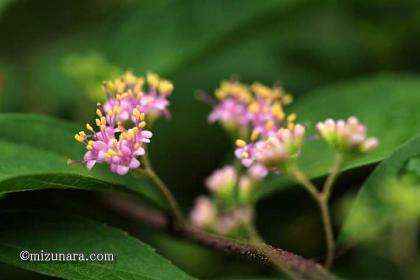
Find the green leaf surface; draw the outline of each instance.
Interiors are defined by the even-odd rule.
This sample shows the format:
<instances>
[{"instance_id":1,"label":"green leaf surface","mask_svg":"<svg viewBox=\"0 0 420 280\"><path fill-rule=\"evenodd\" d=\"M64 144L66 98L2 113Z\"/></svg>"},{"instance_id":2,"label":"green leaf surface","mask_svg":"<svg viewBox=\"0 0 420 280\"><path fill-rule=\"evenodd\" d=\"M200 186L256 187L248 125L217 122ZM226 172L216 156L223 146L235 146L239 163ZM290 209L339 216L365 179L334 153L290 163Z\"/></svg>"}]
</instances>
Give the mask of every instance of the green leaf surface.
<instances>
[{"instance_id":1,"label":"green leaf surface","mask_svg":"<svg viewBox=\"0 0 420 280\"><path fill-rule=\"evenodd\" d=\"M156 254L155 250L142 242L130 236L125 232L100 223L77 217L59 215L32 211L5 211L0 214L1 223L0 228L0 261L25 269L48 275L65 279L79 280L94 279L116 279L120 280L129 279L159 280L170 279L194 279L183 272L173 265L167 260ZM58 253L82 253L87 259L91 253L111 253L114 257L114 262L41 262L21 261L19 254L24 250L33 253L41 252Z\"/></svg>"},{"instance_id":2,"label":"green leaf surface","mask_svg":"<svg viewBox=\"0 0 420 280\"><path fill-rule=\"evenodd\" d=\"M403 197L405 192L405 183L397 181L404 175L410 173L418 178L418 173L420 169L418 165L418 159L420 155L420 135L414 138L403 145L388 158L381 163L363 184L359 192L348 216L345 221L339 237L340 242L351 241L358 241L367 240L377 234L382 229L392 221L396 213L409 209L413 205L400 205L393 203L394 199L399 199ZM399 215L398 221L404 221L404 218L409 218L408 212L403 212L403 216ZM386 192L390 190L391 186L395 198L391 200ZM415 205L418 205L417 199L413 197Z\"/></svg>"},{"instance_id":3,"label":"green leaf surface","mask_svg":"<svg viewBox=\"0 0 420 280\"><path fill-rule=\"evenodd\" d=\"M399 146L420 132L420 114L418 114L418 95L420 91L420 78L413 75L382 74L371 77L358 79L319 89L309 93L302 98L297 100L295 105L291 107L290 112L296 112L298 116L298 121L306 123L308 127L307 135L313 135L315 131L314 127L318 121L322 121L330 117L335 119L342 118L347 118L353 115L357 117L368 126L368 134L379 138L380 144L377 150L364 156L358 157L348 163L347 169L354 168L376 163L387 157ZM333 153L327 145L318 140L310 139L304 146L299 164L308 177L313 178L323 176L327 174L333 161ZM260 197L264 197L272 192L294 184L283 176L270 177L266 184L261 188Z\"/></svg>"},{"instance_id":4,"label":"green leaf surface","mask_svg":"<svg viewBox=\"0 0 420 280\"><path fill-rule=\"evenodd\" d=\"M77 125L43 116L24 114L0 114L0 158L2 162L0 166L0 193L23 191L50 188L74 188L90 190L117 190L139 195L148 201L163 206L163 201L160 194L156 189L147 179L132 175L118 176L111 173L107 166L95 166L92 172L88 172L83 164L67 164L68 159L79 160L83 158L84 146L76 142L73 137L81 128Z\"/></svg>"}]
</instances>

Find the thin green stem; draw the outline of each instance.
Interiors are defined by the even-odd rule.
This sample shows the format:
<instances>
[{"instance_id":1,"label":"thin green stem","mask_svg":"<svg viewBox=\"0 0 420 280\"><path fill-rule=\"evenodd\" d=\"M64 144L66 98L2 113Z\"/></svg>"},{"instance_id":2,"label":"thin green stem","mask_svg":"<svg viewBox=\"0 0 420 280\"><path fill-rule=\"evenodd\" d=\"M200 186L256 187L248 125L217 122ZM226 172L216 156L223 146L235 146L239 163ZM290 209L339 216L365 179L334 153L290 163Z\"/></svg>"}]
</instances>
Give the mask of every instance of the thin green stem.
<instances>
[{"instance_id":1,"label":"thin green stem","mask_svg":"<svg viewBox=\"0 0 420 280\"><path fill-rule=\"evenodd\" d=\"M325 267L329 270L331 266L334 258L335 247L335 243L332 226L329 207L328 200L324 195L321 195L319 200L318 203L320 209L324 230L326 246L326 252Z\"/></svg>"},{"instance_id":2,"label":"thin green stem","mask_svg":"<svg viewBox=\"0 0 420 280\"><path fill-rule=\"evenodd\" d=\"M140 174L148 176L154 183L162 193L169 204L171 210L176 222L180 225L185 224L185 219L179 206L177 201L169 189L159 176L155 172L152 167L149 159L146 153L143 157L144 169L137 169L136 171Z\"/></svg>"},{"instance_id":3,"label":"thin green stem","mask_svg":"<svg viewBox=\"0 0 420 280\"><path fill-rule=\"evenodd\" d=\"M335 157L335 161L332 167L329 175L326 180L324 185L322 191L327 200L331 197L332 189L340 171L344 162L344 159L342 154L338 152L337 152Z\"/></svg>"},{"instance_id":4,"label":"thin green stem","mask_svg":"<svg viewBox=\"0 0 420 280\"><path fill-rule=\"evenodd\" d=\"M288 169L289 175L293 177L297 182L303 186L316 202L320 210L321 217L323 226L324 236L325 234L326 254L325 266L328 270L330 268L334 257L335 243L334 239L329 207L329 198L331 189L341 167L342 158L340 156L340 160L335 162L332 172L333 174L329 176L325 185L321 193L316 187L303 173L296 165L294 165ZM326 189L328 193L324 192Z\"/></svg>"},{"instance_id":5,"label":"thin green stem","mask_svg":"<svg viewBox=\"0 0 420 280\"><path fill-rule=\"evenodd\" d=\"M290 176L295 179L298 183L302 185L315 201L318 202L319 200L319 195L320 193L314 184L309 180L307 178L299 168L295 165L294 165L287 169L287 170Z\"/></svg>"}]
</instances>

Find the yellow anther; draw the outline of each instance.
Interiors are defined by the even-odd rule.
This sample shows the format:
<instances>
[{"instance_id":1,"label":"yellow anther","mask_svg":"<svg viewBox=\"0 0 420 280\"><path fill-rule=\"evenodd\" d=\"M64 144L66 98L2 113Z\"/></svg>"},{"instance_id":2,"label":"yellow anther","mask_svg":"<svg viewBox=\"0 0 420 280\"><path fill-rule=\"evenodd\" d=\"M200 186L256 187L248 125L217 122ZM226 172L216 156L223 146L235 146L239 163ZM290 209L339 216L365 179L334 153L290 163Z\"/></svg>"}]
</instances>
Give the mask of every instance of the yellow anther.
<instances>
[{"instance_id":1,"label":"yellow anther","mask_svg":"<svg viewBox=\"0 0 420 280\"><path fill-rule=\"evenodd\" d=\"M112 140L112 145L115 146L117 145L118 141L115 139Z\"/></svg>"},{"instance_id":2,"label":"yellow anther","mask_svg":"<svg viewBox=\"0 0 420 280\"><path fill-rule=\"evenodd\" d=\"M139 130L139 128L138 127L134 127L132 130L133 134L136 135L138 134Z\"/></svg>"},{"instance_id":3,"label":"yellow anther","mask_svg":"<svg viewBox=\"0 0 420 280\"><path fill-rule=\"evenodd\" d=\"M150 86L154 88L157 88L159 84L159 77L158 75L151 72L148 72L147 75L147 81L149 85Z\"/></svg>"},{"instance_id":4,"label":"yellow anther","mask_svg":"<svg viewBox=\"0 0 420 280\"><path fill-rule=\"evenodd\" d=\"M102 125L106 125L106 118L105 117L101 117L100 121Z\"/></svg>"},{"instance_id":5,"label":"yellow anther","mask_svg":"<svg viewBox=\"0 0 420 280\"><path fill-rule=\"evenodd\" d=\"M136 119L141 119L141 113L137 110L139 109L134 108L133 110L133 114Z\"/></svg>"},{"instance_id":6,"label":"yellow anther","mask_svg":"<svg viewBox=\"0 0 420 280\"><path fill-rule=\"evenodd\" d=\"M159 84L159 86L158 87L160 92L164 94L168 94L172 92L174 87L173 88L173 84L170 81L166 80L162 80Z\"/></svg>"},{"instance_id":7,"label":"yellow anther","mask_svg":"<svg viewBox=\"0 0 420 280\"><path fill-rule=\"evenodd\" d=\"M86 125L86 128L90 131L94 132L94 130L90 124L88 122Z\"/></svg>"},{"instance_id":8,"label":"yellow anther","mask_svg":"<svg viewBox=\"0 0 420 280\"><path fill-rule=\"evenodd\" d=\"M294 112L293 114L291 114L287 117L287 121L290 122L294 122L296 120L297 116Z\"/></svg>"},{"instance_id":9,"label":"yellow anther","mask_svg":"<svg viewBox=\"0 0 420 280\"><path fill-rule=\"evenodd\" d=\"M100 125L100 130L105 130L106 126L104 125Z\"/></svg>"},{"instance_id":10,"label":"yellow anther","mask_svg":"<svg viewBox=\"0 0 420 280\"><path fill-rule=\"evenodd\" d=\"M272 121L267 121L265 126L266 130L271 130L273 128L274 124Z\"/></svg>"},{"instance_id":11,"label":"yellow anther","mask_svg":"<svg viewBox=\"0 0 420 280\"><path fill-rule=\"evenodd\" d=\"M247 152L243 152L242 155L243 158L249 158L249 154Z\"/></svg>"},{"instance_id":12,"label":"yellow anther","mask_svg":"<svg viewBox=\"0 0 420 280\"><path fill-rule=\"evenodd\" d=\"M250 112L255 113L257 113L259 110L259 104L256 102L254 102L250 104L249 107Z\"/></svg>"},{"instance_id":13,"label":"yellow anther","mask_svg":"<svg viewBox=\"0 0 420 280\"><path fill-rule=\"evenodd\" d=\"M95 119L95 122L98 127L100 127L101 123L100 119Z\"/></svg>"},{"instance_id":14,"label":"yellow anther","mask_svg":"<svg viewBox=\"0 0 420 280\"><path fill-rule=\"evenodd\" d=\"M136 77L134 75L131 71L127 71L124 75L123 78L127 83L131 83L130 84L135 82L136 81Z\"/></svg>"},{"instance_id":15,"label":"yellow anther","mask_svg":"<svg viewBox=\"0 0 420 280\"><path fill-rule=\"evenodd\" d=\"M94 141L93 143L93 141L89 141L87 145L86 146L87 151L88 150L92 150L93 148Z\"/></svg>"},{"instance_id":16,"label":"yellow anther","mask_svg":"<svg viewBox=\"0 0 420 280\"><path fill-rule=\"evenodd\" d=\"M144 121L143 121L139 123L138 127L143 128L146 126L146 122Z\"/></svg>"},{"instance_id":17,"label":"yellow anther","mask_svg":"<svg viewBox=\"0 0 420 280\"><path fill-rule=\"evenodd\" d=\"M111 149L110 149L104 154L109 158L111 158L114 154L115 156L115 151Z\"/></svg>"},{"instance_id":18,"label":"yellow anther","mask_svg":"<svg viewBox=\"0 0 420 280\"><path fill-rule=\"evenodd\" d=\"M114 112L112 111L108 111L108 114L111 118L113 116Z\"/></svg>"},{"instance_id":19,"label":"yellow anther","mask_svg":"<svg viewBox=\"0 0 420 280\"><path fill-rule=\"evenodd\" d=\"M282 99L282 103L286 105L287 105L293 102L293 96L289 94L285 95L284 95Z\"/></svg>"},{"instance_id":20,"label":"yellow anther","mask_svg":"<svg viewBox=\"0 0 420 280\"><path fill-rule=\"evenodd\" d=\"M82 137L78 134L77 133L74 137L76 141L80 142L84 142L85 138Z\"/></svg>"},{"instance_id":21,"label":"yellow anther","mask_svg":"<svg viewBox=\"0 0 420 280\"><path fill-rule=\"evenodd\" d=\"M253 141L257 140L259 136L259 132L255 130L254 130L251 135L251 140Z\"/></svg>"},{"instance_id":22,"label":"yellow anther","mask_svg":"<svg viewBox=\"0 0 420 280\"><path fill-rule=\"evenodd\" d=\"M293 123L288 123L287 129L288 127L289 130L293 130L295 126L295 124Z\"/></svg>"},{"instance_id":23,"label":"yellow anther","mask_svg":"<svg viewBox=\"0 0 420 280\"><path fill-rule=\"evenodd\" d=\"M242 147L246 146L246 142L245 141L241 139L237 139L235 143L237 147Z\"/></svg>"},{"instance_id":24,"label":"yellow anther","mask_svg":"<svg viewBox=\"0 0 420 280\"><path fill-rule=\"evenodd\" d=\"M276 118L280 120L284 119L285 115L280 103L276 102L271 108L271 112Z\"/></svg>"},{"instance_id":25,"label":"yellow anther","mask_svg":"<svg viewBox=\"0 0 420 280\"><path fill-rule=\"evenodd\" d=\"M99 108L96 110L96 114L100 117L102 117L103 116L101 111Z\"/></svg>"},{"instance_id":26,"label":"yellow anther","mask_svg":"<svg viewBox=\"0 0 420 280\"><path fill-rule=\"evenodd\" d=\"M137 143L134 145L134 149L137 150L140 148L140 145L141 144Z\"/></svg>"},{"instance_id":27,"label":"yellow anther","mask_svg":"<svg viewBox=\"0 0 420 280\"><path fill-rule=\"evenodd\" d=\"M146 101L146 104L149 104L154 102L155 100L155 98L150 96Z\"/></svg>"}]
</instances>

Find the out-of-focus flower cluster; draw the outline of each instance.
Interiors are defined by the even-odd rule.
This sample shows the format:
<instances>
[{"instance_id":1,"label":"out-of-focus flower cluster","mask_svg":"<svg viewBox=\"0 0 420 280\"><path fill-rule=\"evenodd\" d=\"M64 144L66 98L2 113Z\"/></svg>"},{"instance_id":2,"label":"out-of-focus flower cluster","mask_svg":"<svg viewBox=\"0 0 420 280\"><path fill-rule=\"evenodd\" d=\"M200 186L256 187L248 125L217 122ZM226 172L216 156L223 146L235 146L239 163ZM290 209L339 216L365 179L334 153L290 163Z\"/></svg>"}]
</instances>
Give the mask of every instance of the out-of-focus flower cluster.
<instances>
[{"instance_id":1,"label":"out-of-focus flower cluster","mask_svg":"<svg viewBox=\"0 0 420 280\"><path fill-rule=\"evenodd\" d=\"M247 235L247 228L253 219L253 210L251 206L253 195L264 175L265 170L250 169L246 174L240 176L233 166L229 165L215 171L206 179L205 183L207 188L210 192L210 196L198 196L194 207L190 214L190 219L192 224L200 228L226 235L238 237Z\"/></svg>"},{"instance_id":2,"label":"out-of-focus flower cluster","mask_svg":"<svg viewBox=\"0 0 420 280\"><path fill-rule=\"evenodd\" d=\"M144 143L149 143L153 133L145 129L146 125L146 120L154 119L160 116L169 116L168 106L169 104L168 97L173 90L173 86L170 81L160 79L159 76L153 73L148 73L146 77L147 84L144 78L134 76L132 72L128 72L115 81L108 81L103 84L103 91L106 93L107 99L103 105L98 103L98 107L96 112L98 117L95 121L96 129L90 124L86 124L87 132L82 131L75 135L75 139L80 142L86 144L87 151L84 156L84 161L89 171L97 163L105 163L110 165L111 171L120 175L125 175L129 170L138 168L140 164L138 157L144 155L145 151L143 147Z\"/></svg>"},{"instance_id":3,"label":"out-of-focus flower cluster","mask_svg":"<svg viewBox=\"0 0 420 280\"><path fill-rule=\"evenodd\" d=\"M235 156L246 169L230 166L217 170L206 180L206 185L211 193L211 197L199 196L190 217L192 224L201 228L228 235L236 234L252 222L253 216L253 205L256 191L265 177L271 170L289 172L289 167L295 167L297 157L300 156L305 137L305 127L301 124L296 123L296 114L285 115L282 107L292 102L292 97L284 92L281 87L275 86L271 88L258 83L248 86L235 81L224 81L214 93L218 101L209 116L209 122L220 122L227 131L240 139L236 140ZM366 134L366 127L354 117L350 117L347 121L328 119L324 122L319 122L316 126L320 138L332 146L339 153L368 153L377 147L379 141L374 137L368 138Z\"/></svg>"},{"instance_id":4,"label":"out-of-focus flower cluster","mask_svg":"<svg viewBox=\"0 0 420 280\"><path fill-rule=\"evenodd\" d=\"M221 86L216 90L215 95L219 101L218 105L214 108L209 117L209 122L219 121L230 130L233 126L236 130L241 132L241 137L251 139L248 143L241 139L236 140L237 149L235 151L235 156L240 159L243 165L247 167L254 167L259 170L266 170L262 173L267 175L267 170L271 168L275 168L277 164L294 158L299 154L305 131L304 126L294 123L297 115L293 114L287 116L284 112L283 107L292 101L291 95L285 93L280 86L268 87L259 83L255 83L249 86L247 86L236 81L222 82Z\"/></svg>"}]
</instances>

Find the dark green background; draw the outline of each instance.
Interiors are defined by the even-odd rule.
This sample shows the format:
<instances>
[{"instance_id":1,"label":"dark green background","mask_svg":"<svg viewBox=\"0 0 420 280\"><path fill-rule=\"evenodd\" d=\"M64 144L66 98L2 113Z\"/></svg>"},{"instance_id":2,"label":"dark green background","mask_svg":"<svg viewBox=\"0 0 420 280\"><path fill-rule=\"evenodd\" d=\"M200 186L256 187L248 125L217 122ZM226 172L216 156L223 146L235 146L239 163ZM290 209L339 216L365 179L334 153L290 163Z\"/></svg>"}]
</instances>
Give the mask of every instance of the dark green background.
<instances>
[{"instance_id":1,"label":"dark green background","mask_svg":"<svg viewBox=\"0 0 420 280\"><path fill-rule=\"evenodd\" d=\"M205 119L211 108L194 98L198 89L211 93L221 80L237 74L244 82L261 81L269 84L278 81L298 99L308 91L329 84L379 72L417 72L420 68L420 2L407 0L366 0L330 1L299 0L257 1L253 0L221 1L166 1L102 0L24 1L2 0L0 6L0 110L7 112L33 112L81 122L92 121L96 102L86 92L85 87L66 73L64 62L69 56L89 57L93 54L119 69L133 69L136 74L141 74L150 69L175 82L175 90L171 100L172 120L160 120L154 129L154 135L150 150L151 158L158 171L175 192L185 210L190 208L195 195L205 192L201 181L215 168L221 165L232 148L229 139L218 125L208 125ZM271 274L265 266L251 265L245 260L198 248L188 243L176 245L173 240L114 216L95 204L95 196L84 192L70 194L64 191L43 191L38 193L9 195L1 203L1 207L59 208L63 211L83 212L88 207L91 216L123 227L149 241L161 252L190 274L200 277L216 277L224 275ZM322 237L316 210L309 198L298 190L290 190L262 201L259 205L259 227L269 241L284 248L315 258L322 254ZM352 275L367 275L364 266L370 265L370 273L383 280L384 264L361 249L339 260L337 270ZM347 177L352 185L357 185L369 172L371 167L357 170ZM0 272L16 277L23 272L2 266ZM386 275L392 279L398 271L388 265ZM359 260L359 255L365 255L364 261ZM192 261L191 254L198 255Z\"/></svg>"}]
</instances>

